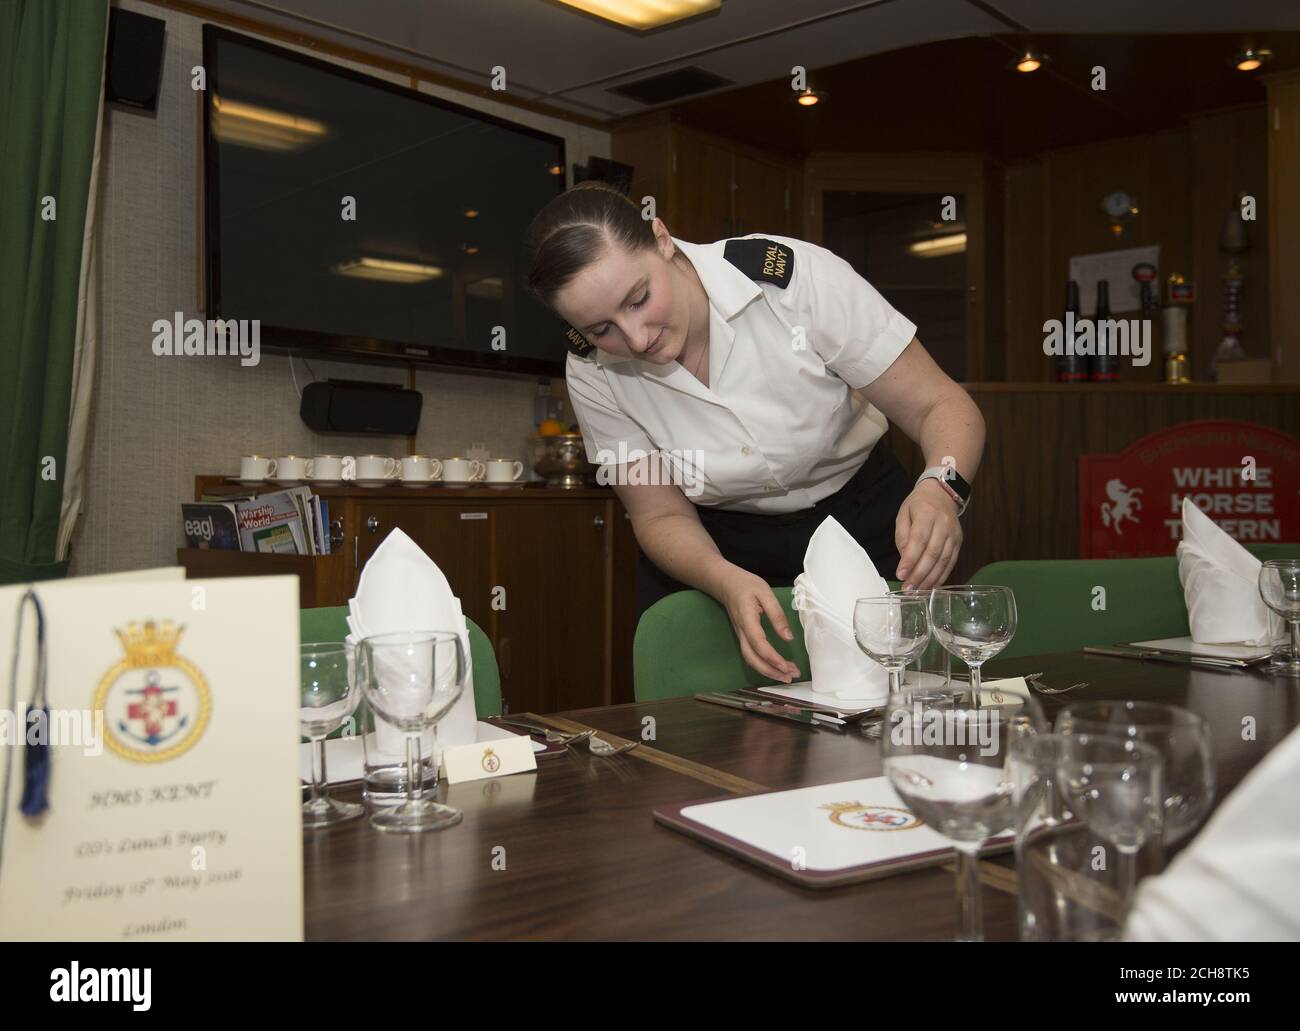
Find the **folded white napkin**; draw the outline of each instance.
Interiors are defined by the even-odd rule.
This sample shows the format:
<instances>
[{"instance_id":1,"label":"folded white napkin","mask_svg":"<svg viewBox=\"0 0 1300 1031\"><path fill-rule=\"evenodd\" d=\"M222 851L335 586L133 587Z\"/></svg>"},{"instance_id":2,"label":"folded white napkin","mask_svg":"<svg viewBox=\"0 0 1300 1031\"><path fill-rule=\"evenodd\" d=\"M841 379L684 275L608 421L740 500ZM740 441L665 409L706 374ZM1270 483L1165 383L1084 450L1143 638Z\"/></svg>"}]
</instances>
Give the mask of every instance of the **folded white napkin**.
<instances>
[{"instance_id":1,"label":"folded white napkin","mask_svg":"<svg viewBox=\"0 0 1300 1031\"><path fill-rule=\"evenodd\" d=\"M889 589L865 551L833 517L827 517L814 533L804 556L804 571L796 580L792 599L804 631L813 691L869 705L884 704L888 695L888 676L886 670L859 649L852 631L854 604L859 597L883 596Z\"/></svg>"},{"instance_id":2,"label":"folded white napkin","mask_svg":"<svg viewBox=\"0 0 1300 1031\"><path fill-rule=\"evenodd\" d=\"M376 634L421 630L458 630L469 663L469 634L460 604L441 569L400 529L393 529L375 551L361 572L356 596L349 601L349 644L354 647L359 639ZM437 762L445 748L476 741L476 713L474 699L472 663L468 666L466 688L453 707L437 724ZM377 720L375 730L385 751L405 752L400 731ZM429 746L432 735L425 735L424 748Z\"/></svg>"},{"instance_id":3,"label":"folded white napkin","mask_svg":"<svg viewBox=\"0 0 1300 1031\"><path fill-rule=\"evenodd\" d=\"M1223 802L1202 831L1174 860L1164 873L1141 882L1124 933L1128 940L1155 941L1300 941L1300 848L1300 806L1295 805L1295 786L1300 776L1300 731L1298 727L1276 746Z\"/></svg>"},{"instance_id":4,"label":"folded white napkin","mask_svg":"<svg viewBox=\"0 0 1300 1031\"><path fill-rule=\"evenodd\" d=\"M1271 645L1284 639L1285 623L1263 603L1258 590L1258 580L1262 563L1219 527L1185 496L1182 503L1183 540L1177 546L1179 575L1188 610L1192 641L1207 644L1239 643L1253 645Z\"/></svg>"}]
</instances>

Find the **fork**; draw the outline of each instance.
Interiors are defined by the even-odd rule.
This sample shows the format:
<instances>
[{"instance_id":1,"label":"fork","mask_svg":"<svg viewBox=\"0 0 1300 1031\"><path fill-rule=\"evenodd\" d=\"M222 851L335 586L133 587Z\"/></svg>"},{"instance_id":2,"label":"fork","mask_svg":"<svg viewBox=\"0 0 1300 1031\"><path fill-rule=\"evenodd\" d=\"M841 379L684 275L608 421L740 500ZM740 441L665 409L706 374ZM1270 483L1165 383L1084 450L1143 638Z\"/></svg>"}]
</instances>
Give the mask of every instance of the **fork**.
<instances>
[{"instance_id":1,"label":"fork","mask_svg":"<svg viewBox=\"0 0 1300 1031\"><path fill-rule=\"evenodd\" d=\"M1038 680L1043 674L1040 672L1024 675L1027 684L1042 694L1051 695L1063 694L1076 689L1089 686L1088 682L1080 682L1064 687L1049 687L1042 684Z\"/></svg>"}]
</instances>

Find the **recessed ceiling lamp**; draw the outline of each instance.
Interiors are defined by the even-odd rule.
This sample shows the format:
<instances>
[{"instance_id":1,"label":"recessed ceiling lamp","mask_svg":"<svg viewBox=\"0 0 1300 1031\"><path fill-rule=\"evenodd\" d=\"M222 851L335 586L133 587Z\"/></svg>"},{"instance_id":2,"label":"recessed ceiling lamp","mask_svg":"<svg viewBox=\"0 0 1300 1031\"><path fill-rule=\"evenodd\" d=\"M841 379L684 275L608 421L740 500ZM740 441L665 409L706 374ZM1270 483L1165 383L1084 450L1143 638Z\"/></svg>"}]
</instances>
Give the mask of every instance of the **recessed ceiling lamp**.
<instances>
[{"instance_id":1,"label":"recessed ceiling lamp","mask_svg":"<svg viewBox=\"0 0 1300 1031\"><path fill-rule=\"evenodd\" d=\"M720 9L723 0L557 0L561 3L588 14L624 27L644 31Z\"/></svg>"},{"instance_id":2,"label":"recessed ceiling lamp","mask_svg":"<svg viewBox=\"0 0 1300 1031\"><path fill-rule=\"evenodd\" d=\"M478 209L468 208L463 213L465 218L472 219L478 217L479 213Z\"/></svg>"},{"instance_id":3,"label":"recessed ceiling lamp","mask_svg":"<svg viewBox=\"0 0 1300 1031\"><path fill-rule=\"evenodd\" d=\"M563 165L557 164L549 164L546 169L548 173L554 176L560 176L564 174L564 169Z\"/></svg>"},{"instance_id":4,"label":"recessed ceiling lamp","mask_svg":"<svg viewBox=\"0 0 1300 1031\"><path fill-rule=\"evenodd\" d=\"M357 278L377 280L399 283L414 283L440 278L443 274L443 269L437 266L427 264L363 256L357 259L336 264L332 270L337 274Z\"/></svg>"},{"instance_id":5,"label":"recessed ceiling lamp","mask_svg":"<svg viewBox=\"0 0 1300 1031\"><path fill-rule=\"evenodd\" d=\"M965 252L967 245L967 235L963 233L957 233L914 242L908 246L909 253L915 257L922 258L930 258Z\"/></svg>"},{"instance_id":6,"label":"recessed ceiling lamp","mask_svg":"<svg viewBox=\"0 0 1300 1031\"><path fill-rule=\"evenodd\" d=\"M797 103L802 106L811 107L816 105L826 99L828 95L826 91L811 89L806 89L797 92L795 98Z\"/></svg>"},{"instance_id":7,"label":"recessed ceiling lamp","mask_svg":"<svg viewBox=\"0 0 1300 1031\"><path fill-rule=\"evenodd\" d=\"M1231 62L1238 71L1249 72L1257 70L1267 61L1272 59L1273 55L1271 50L1264 48L1257 48L1248 46L1236 55Z\"/></svg>"},{"instance_id":8,"label":"recessed ceiling lamp","mask_svg":"<svg viewBox=\"0 0 1300 1031\"><path fill-rule=\"evenodd\" d=\"M1008 67L1022 73L1031 73L1040 69L1051 58L1045 53L1027 48L1013 60Z\"/></svg>"}]
</instances>

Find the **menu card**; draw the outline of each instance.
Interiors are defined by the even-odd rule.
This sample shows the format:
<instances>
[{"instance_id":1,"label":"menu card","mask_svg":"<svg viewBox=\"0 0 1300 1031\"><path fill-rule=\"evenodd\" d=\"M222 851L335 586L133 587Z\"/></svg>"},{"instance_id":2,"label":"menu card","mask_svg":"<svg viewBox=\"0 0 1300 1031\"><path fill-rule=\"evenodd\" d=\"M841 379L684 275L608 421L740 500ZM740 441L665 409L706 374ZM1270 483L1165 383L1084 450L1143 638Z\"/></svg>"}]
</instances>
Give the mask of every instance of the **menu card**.
<instances>
[{"instance_id":1,"label":"menu card","mask_svg":"<svg viewBox=\"0 0 1300 1031\"><path fill-rule=\"evenodd\" d=\"M301 940L303 932L301 794L298 773L298 589L296 576L181 581L87 578L33 585L44 615L47 663L48 810L36 817L20 811L28 735L34 731L25 718L36 671L35 619L31 604L24 605L16 709L11 706L9 677L19 603L27 587L0 588L0 781L7 763L10 781L0 866L0 940Z\"/></svg>"}]
</instances>

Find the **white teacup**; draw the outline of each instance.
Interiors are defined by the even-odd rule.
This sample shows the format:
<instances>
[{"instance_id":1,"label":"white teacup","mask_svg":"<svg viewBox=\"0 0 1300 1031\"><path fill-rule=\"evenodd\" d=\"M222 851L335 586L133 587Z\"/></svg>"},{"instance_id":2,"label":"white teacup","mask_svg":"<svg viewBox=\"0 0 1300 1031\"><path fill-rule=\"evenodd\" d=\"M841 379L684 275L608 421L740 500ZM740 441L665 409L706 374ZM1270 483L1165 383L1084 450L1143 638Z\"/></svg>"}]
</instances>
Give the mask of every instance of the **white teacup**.
<instances>
[{"instance_id":1,"label":"white teacup","mask_svg":"<svg viewBox=\"0 0 1300 1031\"><path fill-rule=\"evenodd\" d=\"M246 480L263 480L275 474L278 468L275 460L257 455L241 456L240 465L240 478Z\"/></svg>"},{"instance_id":2,"label":"white teacup","mask_svg":"<svg viewBox=\"0 0 1300 1031\"><path fill-rule=\"evenodd\" d=\"M313 460L298 456L288 455L275 459L276 469L274 473L275 478L281 480L302 480L310 477L313 473Z\"/></svg>"},{"instance_id":3,"label":"white teacup","mask_svg":"<svg viewBox=\"0 0 1300 1031\"><path fill-rule=\"evenodd\" d=\"M404 483L425 483L432 482L440 477L442 470L441 460L412 454L401 459L400 466L400 476Z\"/></svg>"},{"instance_id":4,"label":"white teacup","mask_svg":"<svg viewBox=\"0 0 1300 1031\"><path fill-rule=\"evenodd\" d=\"M384 480L393 478L399 466L398 461L392 457L377 455L362 455L355 458L356 478L360 480Z\"/></svg>"},{"instance_id":5,"label":"white teacup","mask_svg":"<svg viewBox=\"0 0 1300 1031\"><path fill-rule=\"evenodd\" d=\"M481 481L486 474L486 468L483 462L457 457L443 459L442 466L443 482L448 483L461 483Z\"/></svg>"},{"instance_id":6,"label":"white teacup","mask_svg":"<svg viewBox=\"0 0 1300 1031\"><path fill-rule=\"evenodd\" d=\"M506 459L491 459L486 464L486 482L492 483L513 482L518 481L523 475L524 465L522 461Z\"/></svg>"},{"instance_id":7,"label":"white teacup","mask_svg":"<svg viewBox=\"0 0 1300 1031\"><path fill-rule=\"evenodd\" d=\"M313 471L311 475L313 479L321 481L341 481L349 475L346 470L354 466L354 460L349 456L325 455L318 455L312 459Z\"/></svg>"}]
</instances>

